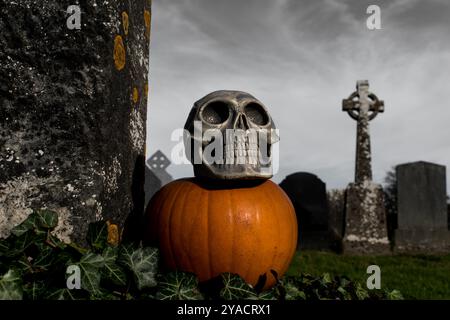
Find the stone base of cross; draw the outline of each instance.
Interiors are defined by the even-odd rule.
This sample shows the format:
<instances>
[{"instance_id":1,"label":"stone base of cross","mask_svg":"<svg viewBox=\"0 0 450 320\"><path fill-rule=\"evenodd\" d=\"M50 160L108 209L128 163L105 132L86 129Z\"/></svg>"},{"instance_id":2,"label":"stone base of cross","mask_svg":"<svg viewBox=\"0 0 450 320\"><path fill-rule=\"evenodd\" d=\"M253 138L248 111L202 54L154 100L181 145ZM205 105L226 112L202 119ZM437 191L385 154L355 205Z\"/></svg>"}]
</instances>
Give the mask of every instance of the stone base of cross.
<instances>
[{"instance_id":1,"label":"stone base of cross","mask_svg":"<svg viewBox=\"0 0 450 320\"><path fill-rule=\"evenodd\" d=\"M383 190L381 185L367 181L359 184L351 183L346 190L346 204L345 235L343 241L343 252L346 254L366 255L375 254L390 254L390 244L388 239L386 215Z\"/></svg>"}]
</instances>

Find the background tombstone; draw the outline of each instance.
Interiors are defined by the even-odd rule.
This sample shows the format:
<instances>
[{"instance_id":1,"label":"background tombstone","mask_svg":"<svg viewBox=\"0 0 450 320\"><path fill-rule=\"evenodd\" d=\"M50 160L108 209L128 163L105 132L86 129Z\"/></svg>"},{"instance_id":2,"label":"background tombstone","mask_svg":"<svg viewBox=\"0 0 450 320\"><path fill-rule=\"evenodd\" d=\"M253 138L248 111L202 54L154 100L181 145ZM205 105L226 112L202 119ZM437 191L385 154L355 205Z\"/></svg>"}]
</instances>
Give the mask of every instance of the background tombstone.
<instances>
[{"instance_id":1,"label":"background tombstone","mask_svg":"<svg viewBox=\"0 0 450 320\"><path fill-rule=\"evenodd\" d=\"M297 215L299 230L299 248L308 249L329 249L328 207L327 203L326 184L315 175L304 172L298 172L288 176L280 183L280 187L286 192L293 204Z\"/></svg>"},{"instance_id":2,"label":"background tombstone","mask_svg":"<svg viewBox=\"0 0 450 320\"><path fill-rule=\"evenodd\" d=\"M327 192L329 215L330 242L331 249L338 252L342 252L342 241L344 236L345 228L345 197L346 193L345 190L338 189L334 189Z\"/></svg>"},{"instance_id":3,"label":"background tombstone","mask_svg":"<svg viewBox=\"0 0 450 320\"><path fill-rule=\"evenodd\" d=\"M127 218L142 215L144 204L144 189L146 122L151 6L150 0L134 1L14 1L0 0L0 237L7 237L13 227L21 222L35 209L47 208L59 214L59 224L56 230L57 236L66 241L84 241L89 222L106 219L123 226ZM69 27L76 17L76 11L68 11L69 6L77 3L81 14L80 29Z\"/></svg>"},{"instance_id":4,"label":"background tombstone","mask_svg":"<svg viewBox=\"0 0 450 320\"><path fill-rule=\"evenodd\" d=\"M348 98L343 100L342 105L343 111L347 112L351 118L357 121L357 136L355 170L355 182L350 184L346 189L345 234L343 241L343 249L345 253L356 254L383 254L390 252L390 244L388 239L386 215L383 190L381 185L373 183L372 178L370 133L369 128L369 122L375 118L380 112L384 112L384 102L378 99L377 96L369 91L369 84L367 80L361 80L357 82L357 90L351 94Z\"/></svg>"},{"instance_id":5,"label":"background tombstone","mask_svg":"<svg viewBox=\"0 0 450 320\"><path fill-rule=\"evenodd\" d=\"M447 207L448 223L448 228L450 231L450 203L447 203Z\"/></svg>"},{"instance_id":6,"label":"background tombstone","mask_svg":"<svg viewBox=\"0 0 450 320\"><path fill-rule=\"evenodd\" d=\"M450 233L448 229L447 203L446 182L446 170L445 166L424 162L416 162L397 166L398 218L398 228L395 232L395 251L410 251L430 253L431 252L450 252Z\"/></svg>"},{"instance_id":7,"label":"background tombstone","mask_svg":"<svg viewBox=\"0 0 450 320\"><path fill-rule=\"evenodd\" d=\"M148 159L146 164L145 179L145 204L146 206L154 194L162 187L166 184L172 181L172 177L166 170L170 164L170 160L166 157L162 151L158 150Z\"/></svg>"}]
</instances>

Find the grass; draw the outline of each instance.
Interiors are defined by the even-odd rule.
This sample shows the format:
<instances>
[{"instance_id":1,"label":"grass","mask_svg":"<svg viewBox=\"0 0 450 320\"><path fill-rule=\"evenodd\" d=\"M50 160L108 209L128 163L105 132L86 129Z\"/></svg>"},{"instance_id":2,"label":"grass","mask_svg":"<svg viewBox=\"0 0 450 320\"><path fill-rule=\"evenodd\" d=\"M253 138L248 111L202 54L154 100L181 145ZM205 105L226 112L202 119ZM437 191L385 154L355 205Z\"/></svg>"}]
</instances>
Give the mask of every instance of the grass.
<instances>
[{"instance_id":1,"label":"grass","mask_svg":"<svg viewBox=\"0 0 450 320\"><path fill-rule=\"evenodd\" d=\"M352 256L340 255L328 252L312 251L304 251L296 254L288 271L288 275L297 275L300 273L306 273L317 276L327 273L333 276L337 275L346 276L352 280L357 281L365 286L368 276L366 270L369 265L378 265L381 270L381 285L383 289L393 290L398 289L406 299L450 299L450 255L434 256L417 255L415 256L399 255L385 256Z\"/></svg>"}]
</instances>

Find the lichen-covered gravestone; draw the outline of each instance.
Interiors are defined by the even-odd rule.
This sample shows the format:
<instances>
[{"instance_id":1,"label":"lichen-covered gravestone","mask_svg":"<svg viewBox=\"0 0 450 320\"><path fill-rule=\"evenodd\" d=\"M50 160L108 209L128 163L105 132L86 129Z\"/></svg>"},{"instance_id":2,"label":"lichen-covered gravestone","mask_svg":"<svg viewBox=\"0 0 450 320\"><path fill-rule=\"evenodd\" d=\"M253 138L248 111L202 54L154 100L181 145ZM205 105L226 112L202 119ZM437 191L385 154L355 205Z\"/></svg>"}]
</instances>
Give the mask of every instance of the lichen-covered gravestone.
<instances>
[{"instance_id":1,"label":"lichen-covered gravestone","mask_svg":"<svg viewBox=\"0 0 450 320\"><path fill-rule=\"evenodd\" d=\"M387 253L391 250L387 234L387 230L386 213L384 203L384 196L382 187L372 181L371 157L369 126L369 121L373 120L379 112L384 112L384 103L377 98L373 93L369 92L369 84L367 80L357 81L357 90L349 96L349 98L343 100L343 111L346 111L353 119L357 121L357 144L355 168L355 182L350 184L347 188L346 192L345 227L345 235L343 241L343 249L345 253L356 254L378 254Z\"/></svg>"},{"instance_id":2,"label":"lichen-covered gravestone","mask_svg":"<svg viewBox=\"0 0 450 320\"><path fill-rule=\"evenodd\" d=\"M79 241L84 239L89 222L107 219L124 226L128 216L131 220L142 213L144 204L144 162L146 108L147 104L151 1L101 1L0 0L0 237L8 236L11 229L25 219L33 210L45 208L56 211L60 219L56 234L65 241Z\"/></svg>"},{"instance_id":3,"label":"lichen-covered gravestone","mask_svg":"<svg viewBox=\"0 0 450 320\"><path fill-rule=\"evenodd\" d=\"M344 234L345 228L345 195L346 193L344 189L332 189L327 192L327 199L329 211L329 216L330 240L332 249L338 251L342 251L342 242Z\"/></svg>"}]
</instances>

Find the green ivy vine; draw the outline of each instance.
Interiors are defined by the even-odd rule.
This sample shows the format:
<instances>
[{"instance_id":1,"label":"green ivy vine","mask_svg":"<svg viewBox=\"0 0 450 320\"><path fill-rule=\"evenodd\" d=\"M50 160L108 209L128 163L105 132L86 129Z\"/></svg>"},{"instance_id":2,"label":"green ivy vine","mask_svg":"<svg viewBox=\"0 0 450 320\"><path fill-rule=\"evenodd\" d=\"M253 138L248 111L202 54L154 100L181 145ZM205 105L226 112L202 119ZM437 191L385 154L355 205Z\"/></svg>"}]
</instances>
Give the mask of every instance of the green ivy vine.
<instances>
[{"instance_id":1,"label":"green ivy vine","mask_svg":"<svg viewBox=\"0 0 450 320\"><path fill-rule=\"evenodd\" d=\"M89 246L85 248L73 243L67 244L61 241L52 233L58 222L57 214L51 211L44 210L32 213L24 222L13 229L9 237L0 241L0 300L133 300L137 299L186 300L212 299L235 300L251 299L256 300L304 300L315 299L359 300L376 299L403 299L399 291L366 290L360 285L345 277L331 277L328 273L318 278L303 274L295 277L289 276L279 279L277 285L269 291L263 292L247 284L237 275L226 273L206 283L199 283L195 275L178 271L170 272L162 272L159 267L159 249L128 243L115 243L109 240L107 221L90 224L87 236L87 242ZM69 266L77 266L81 273L81 289L67 289L67 280L70 275L67 271Z\"/></svg>"}]
</instances>

